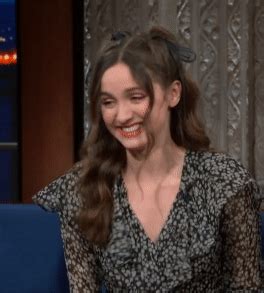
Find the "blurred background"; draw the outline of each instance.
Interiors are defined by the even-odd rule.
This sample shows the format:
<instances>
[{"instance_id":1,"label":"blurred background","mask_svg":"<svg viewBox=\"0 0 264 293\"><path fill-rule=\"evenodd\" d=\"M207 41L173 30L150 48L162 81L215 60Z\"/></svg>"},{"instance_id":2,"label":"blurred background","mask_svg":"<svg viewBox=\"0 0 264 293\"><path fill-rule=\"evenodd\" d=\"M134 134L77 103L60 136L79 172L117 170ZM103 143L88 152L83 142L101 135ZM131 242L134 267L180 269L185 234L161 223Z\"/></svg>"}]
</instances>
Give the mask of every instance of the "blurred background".
<instances>
[{"instance_id":1,"label":"blurred background","mask_svg":"<svg viewBox=\"0 0 264 293\"><path fill-rule=\"evenodd\" d=\"M260 0L148 0L144 1L136 0L47 0L43 1L27 0L0 0L0 202L30 202L32 195L52 180L61 175L78 160L78 150L85 134L89 127L89 118L86 113L89 106L88 88L91 64L100 43L105 38L109 38L114 30L128 30L134 32L145 30L154 25L161 25L176 33L181 43L193 48L197 54L197 60L187 69L201 87L201 105L199 109L213 146L219 150L227 152L242 162L257 180L264 192L264 82L264 2Z\"/></svg>"},{"instance_id":2,"label":"blurred background","mask_svg":"<svg viewBox=\"0 0 264 293\"><path fill-rule=\"evenodd\" d=\"M19 160L18 137L18 116L19 104L17 86L17 61L16 18L16 5L15 0L4 1L0 0L0 176L0 198L3 202L15 199L18 197L20 191L19 188Z\"/></svg>"}]
</instances>

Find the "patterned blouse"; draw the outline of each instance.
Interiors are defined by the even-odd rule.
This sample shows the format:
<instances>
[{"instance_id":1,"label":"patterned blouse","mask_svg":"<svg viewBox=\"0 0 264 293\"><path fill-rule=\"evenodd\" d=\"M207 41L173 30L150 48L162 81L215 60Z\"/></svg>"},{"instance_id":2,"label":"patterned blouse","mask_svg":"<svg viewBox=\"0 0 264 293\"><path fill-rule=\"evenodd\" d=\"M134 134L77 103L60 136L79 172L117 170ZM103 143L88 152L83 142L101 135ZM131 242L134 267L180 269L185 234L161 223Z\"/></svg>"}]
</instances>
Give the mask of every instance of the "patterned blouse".
<instances>
[{"instance_id":1,"label":"patterned blouse","mask_svg":"<svg viewBox=\"0 0 264 293\"><path fill-rule=\"evenodd\" d=\"M76 190L76 184L80 175L78 167L73 168L66 174L54 181L33 197L34 201L47 210L57 212L60 217L65 256L71 292L75 293L90 292L98 292L101 283L111 292L237 292L264 292L261 280L261 273L260 264L261 258L259 228L259 221L257 213L261 198L257 185L246 170L235 160L223 154L207 152L186 151L179 192L173 204L166 222L162 229L158 239L155 243L149 239L129 203L125 186L121 176L116 179L113 193L114 209L110 241L106 248L102 249L88 242L79 231L74 219L81 206L81 201Z\"/></svg>"}]
</instances>

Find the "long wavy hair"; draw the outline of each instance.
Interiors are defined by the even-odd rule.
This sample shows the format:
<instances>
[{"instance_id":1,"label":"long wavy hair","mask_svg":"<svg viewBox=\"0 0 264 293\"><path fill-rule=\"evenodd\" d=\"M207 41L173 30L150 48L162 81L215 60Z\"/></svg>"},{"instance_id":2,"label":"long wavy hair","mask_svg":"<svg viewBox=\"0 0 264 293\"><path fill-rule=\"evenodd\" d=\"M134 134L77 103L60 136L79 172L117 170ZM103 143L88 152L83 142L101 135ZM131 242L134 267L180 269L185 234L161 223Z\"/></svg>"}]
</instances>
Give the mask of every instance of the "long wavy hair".
<instances>
[{"instance_id":1,"label":"long wavy hair","mask_svg":"<svg viewBox=\"0 0 264 293\"><path fill-rule=\"evenodd\" d=\"M192 150L208 150L210 143L209 139L205 133L203 126L197 116L196 110L199 97L199 91L197 86L186 74L183 64L185 52L181 53L182 47L178 45L175 36L163 28L154 26L149 32L128 36L122 34L122 38L110 41L103 46L97 58L93 71L90 87L90 128L88 136L81 149L82 163L82 173L79 184L79 191L84 204L78 216L77 220L81 230L90 242L101 247L107 245L110 236L113 211L113 199L112 195L115 179L126 166L126 152L124 148L108 131L102 118L99 95L101 88L102 77L107 69L118 63L123 63L128 66L135 81L146 91L150 99L150 112L154 102L153 82L159 82L162 87L166 89L173 81L177 80L181 81L182 90L180 102L171 110L170 127L171 136L176 145Z\"/></svg>"}]
</instances>

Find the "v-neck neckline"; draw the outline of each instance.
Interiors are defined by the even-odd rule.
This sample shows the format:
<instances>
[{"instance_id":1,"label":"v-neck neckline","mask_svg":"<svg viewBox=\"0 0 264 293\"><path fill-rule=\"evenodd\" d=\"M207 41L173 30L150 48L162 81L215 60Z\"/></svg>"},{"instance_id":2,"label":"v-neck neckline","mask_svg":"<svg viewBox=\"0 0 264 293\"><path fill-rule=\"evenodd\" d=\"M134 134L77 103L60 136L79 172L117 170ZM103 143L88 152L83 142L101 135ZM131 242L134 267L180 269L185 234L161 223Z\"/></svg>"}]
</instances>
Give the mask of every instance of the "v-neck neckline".
<instances>
[{"instance_id":1,"label":"v-neck neckline","mask_svg":"<svg viewBox=\"0 0 264 293\"><path fill-rule=\"evenodd\" d=\"M130 215L135 222L136 222L139 229L141 233L147 241L151 246L157 247L161 240L165 232L168 228L172 220L173 212L175 208L175 206L178 202L185 188L185 179L187 171L187 162L190 151L186 149L184 156L182 170L180 178L180 182L178 191L171 205L169 212L163 225L158 235L157 240L153 241L146 232L144 227L130 203L128 197L128 192L123 178L121 174L120 177L121 181L120 186L123 194L123 198L125 206L128 210Z\"/></svg>"}]
</instances>

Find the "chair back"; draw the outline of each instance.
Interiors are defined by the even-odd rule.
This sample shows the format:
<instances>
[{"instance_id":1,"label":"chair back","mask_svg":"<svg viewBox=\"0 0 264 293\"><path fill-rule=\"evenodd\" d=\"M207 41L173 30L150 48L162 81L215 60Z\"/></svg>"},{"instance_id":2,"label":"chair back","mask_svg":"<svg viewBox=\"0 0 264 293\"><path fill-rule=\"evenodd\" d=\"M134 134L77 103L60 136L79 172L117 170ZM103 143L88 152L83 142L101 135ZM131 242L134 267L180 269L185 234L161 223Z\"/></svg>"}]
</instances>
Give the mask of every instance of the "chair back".
<instances>
[{"instance_id":1,"label":"chair back","mask_svg":"<svg viewBox=\"0 0 264 293\"><path fill-rule=\"evenodd\" d=\"M65 293L69 292L69 287L64 257L62 240L60 234L60 228L58 215L44 211L36 205L30 204L0 204L0 292L13 293Z\"/></svg>"}]
</instances>

